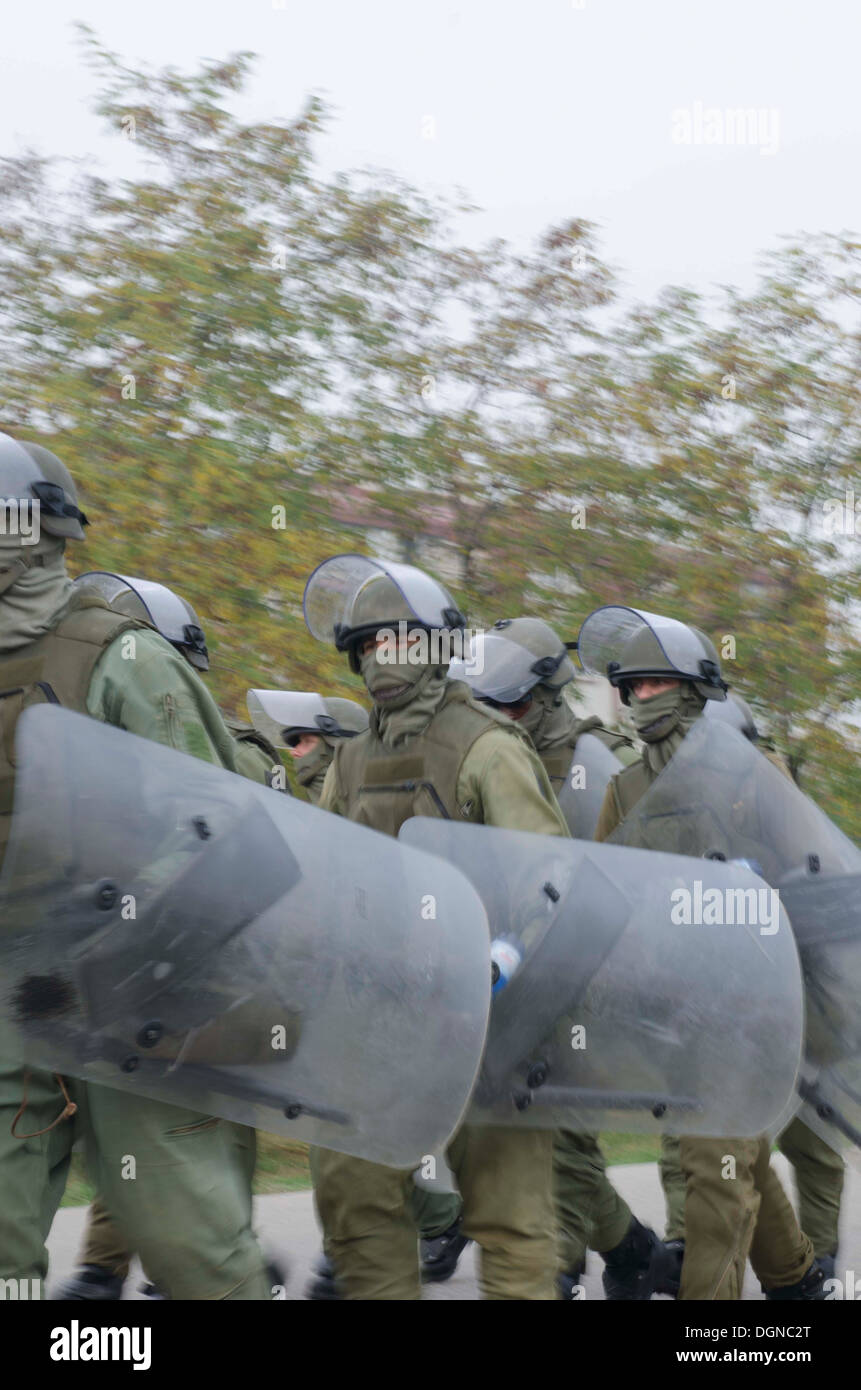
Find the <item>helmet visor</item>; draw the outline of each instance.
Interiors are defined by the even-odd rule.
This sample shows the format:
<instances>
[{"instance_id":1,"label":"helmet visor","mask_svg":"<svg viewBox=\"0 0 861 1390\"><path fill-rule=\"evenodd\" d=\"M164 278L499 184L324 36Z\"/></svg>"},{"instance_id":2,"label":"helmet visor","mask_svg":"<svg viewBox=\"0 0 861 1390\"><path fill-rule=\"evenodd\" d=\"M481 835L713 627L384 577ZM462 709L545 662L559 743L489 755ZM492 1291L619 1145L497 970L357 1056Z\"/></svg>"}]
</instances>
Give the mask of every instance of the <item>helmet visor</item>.
<instances>
[{"instance_id":1,"label":"helmet visor","mask_svg":"<svg viewBox=\"0 0 861 1390\"><path fill-rule=\"evenodd\" d=\"M533 669L538 659L535 655L500 633L488 631L476 634L470 643L464 660L454 660L449 669L449 678L464 680L478 699L490 699L503 704L516 704L543 678Z\"/></svg>"},{"instance_id":2,"label":"helmet visor","mask_svg":"<svg viewBox=\"0 0 861 1390\"><path fill-rule=\"evenodd\" d=\"M339 630L351 628L354 604L364 586L379 576L388 576L400 591L407 608L421 625L430 628L452 628L452 614L458 612L453 598L436 580L413 566L398 563L377 561L359 555L343 554L322 562L311 575L306 585L303 604L306 624L310 633L320 641L334 644ZM385 626L395 615L379 613L380 626Z\"/></svg>"},{"instance_id":3,"label":"helmet visor","mask_svg":"<svg viewBox=\"0 0 861 1390\"><path fill-rule=\"evenodd\" d=\"M667 667L683 678L703 680L699 662L709 659L709 654L698 637L683 623L648 611L612 605L597 609L584 620L578 638L577 651L584 670L607 677L609 663L624 663L624 654L629 641L644 629L649 629L667 661Z\"/></svg>"},{"instance_id":4,"label":"helmet visor","mask_svg":"<svg viewBox=\"0 0 861 1390\"><path fill-rule=\"evenodd\" d=\"M324 733L328 731L316 721L320 719L329 720L323 698L319 694L307 692L252 689L247 692L247 708L254 727L277 747L288 746L288 736L294 732Z\"/></svg>"}]
</instances>

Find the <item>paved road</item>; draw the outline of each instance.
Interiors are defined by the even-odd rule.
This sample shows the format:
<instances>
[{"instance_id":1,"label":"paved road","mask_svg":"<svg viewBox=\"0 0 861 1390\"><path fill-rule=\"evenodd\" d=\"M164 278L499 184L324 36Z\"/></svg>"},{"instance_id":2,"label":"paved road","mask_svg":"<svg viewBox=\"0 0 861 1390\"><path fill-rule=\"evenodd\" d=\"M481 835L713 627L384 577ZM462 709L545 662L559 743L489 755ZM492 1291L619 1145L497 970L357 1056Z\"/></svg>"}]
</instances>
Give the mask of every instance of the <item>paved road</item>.
<instances>
[{"instance_id":1,"label":"paved road","mask_svg":"<svg viewBox=\"0 0 861 1390\"><path fill-rule=\"evenodd\" d=\"M302 1299L313 1261L319 1252L319 1238L309 1191L256 1198L256 1225L267 1247L288 1263L289 1271L284 1293L288 1300ZM663 1201L656 1165L650 1164L616 1166L610 1170L613 1181L640 1219L660 1230L663 1222ZM861 1173L848 1167L843 1212L842 1244L837 1273L842 1278L844 1270L855 1270L861 1288ZM51 1264L49 1289L72 1270L85 1218L85 1208L67 1208L58 1212L49 1241ZM478 1298L474 1250L469 1246L454 1277L444 1284L429 1287L424 1296L429 1300L473 1300ZM584 1282L587 1299L603 1299L600 1257L591 1256ZM744 1294L745 1300L762 1298L758 1283L748 1268ZM126 1298L138 1298L140 1274L136 1268L126 1286ZM775 1155L775 1163L789 1189L789 1166L781 1155Z\"/></svg>"}]
</instances>

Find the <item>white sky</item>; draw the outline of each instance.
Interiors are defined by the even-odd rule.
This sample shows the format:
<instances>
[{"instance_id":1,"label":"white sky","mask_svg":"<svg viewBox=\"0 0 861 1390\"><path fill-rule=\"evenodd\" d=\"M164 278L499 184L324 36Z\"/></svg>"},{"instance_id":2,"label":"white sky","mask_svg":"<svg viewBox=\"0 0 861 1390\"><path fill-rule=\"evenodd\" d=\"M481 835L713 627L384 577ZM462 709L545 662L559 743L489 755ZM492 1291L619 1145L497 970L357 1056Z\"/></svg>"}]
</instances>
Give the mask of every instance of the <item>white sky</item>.
<instances>
[{"instance_id":1,"label":"white sky","mask_svg":"<svg viewBox=\"0 0 861 1390\"><path fill-rule=\"evenodd\" d=\"M0 152L11 153L25 143L46 152L100 156L117 168L130 147L114 137L110 144L86 105L93 79L78 55L71 21L83 18L121 56L190 68L198 59L249 48L260 55L243 114L291 117L311 89L325 94L336 109L336 121L319 150L325 168L389 167L426 191L462 189L485 210L463 233L473 241L500 234L522 245L552 221L581 216L601 224L605 256L623 269L630 293L649 297L664 283L688 283L705 290L715 283L751 284L757 254L784 233L861 230L861 104L858 73L861 9L854 0L439 0L86 0L7 0L0 57ZM673 111L698 103L723 110L740 106L778 112L778 152L762 155L757 147L673 143ZM435 119L435 139L421 137L426 116Z\"/></svg>"}]
</instances>

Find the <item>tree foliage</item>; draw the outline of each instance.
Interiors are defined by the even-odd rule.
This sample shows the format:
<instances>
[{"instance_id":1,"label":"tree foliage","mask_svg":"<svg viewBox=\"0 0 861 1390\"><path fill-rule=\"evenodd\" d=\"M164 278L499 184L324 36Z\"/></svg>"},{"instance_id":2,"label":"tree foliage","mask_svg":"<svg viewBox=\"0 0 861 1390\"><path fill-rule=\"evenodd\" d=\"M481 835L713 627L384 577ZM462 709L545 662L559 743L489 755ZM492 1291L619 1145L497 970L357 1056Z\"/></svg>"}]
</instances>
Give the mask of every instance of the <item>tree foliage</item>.
<instances>
[{"instance_id":1,"label":"tree foliage","mask_svg":"<svg viewBox=\"0 0 861 1390\"><path fill-rule=\"evenodd\" d=\"M527 252L495 241L476 250L455 241L452 215L466 212L378 172L321 177L313 152L327 112L312 98L293 120L244 124L230 104L249 79L250 54L203 64L197 73L129 68L83 30L84 53L95 74L97 110L126 147L134 170L122 179L27 152L4 162L0 207L1 427L52 445L78 477L95 525L72 563L158 578L186 595L200 612L214 649L216 691L228 706L241 707L247 686L276 684L356 694L341 657L310 639L301 617L302 586L313 565L333 551L387 548L399 558L439 564L475 625L526 610L549 618L570 638L593 605L615 601L675 615L708 630L798 777L854 835L859 835L859 581L861 554L859 246L849 235L797 238L767 260L753 294L726 289L714 300L671 286L649 305L623 303L592 226L576 218L545 230Z\"/></svg>"}]
</instances>

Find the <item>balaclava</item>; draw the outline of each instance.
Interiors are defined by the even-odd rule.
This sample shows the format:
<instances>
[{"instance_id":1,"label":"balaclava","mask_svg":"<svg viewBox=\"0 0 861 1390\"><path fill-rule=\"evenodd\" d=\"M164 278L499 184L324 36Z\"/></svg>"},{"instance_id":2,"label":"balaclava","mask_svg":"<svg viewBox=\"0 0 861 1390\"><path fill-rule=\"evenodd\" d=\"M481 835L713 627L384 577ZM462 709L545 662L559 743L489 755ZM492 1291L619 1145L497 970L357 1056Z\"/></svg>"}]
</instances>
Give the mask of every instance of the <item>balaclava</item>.
<instances>
[{"instance_id":1,"label":"balaclava","mask_svg":"<svg viewBox=\"0 0 861 1390\"><path fill-rule=\"evenodd\" d=\"M641 699L630 692L630 706L633 723L644 744L643 758L653 774L658 775L677 751L683 738L702 713L706 702L691 682L684 681L647 699Z\"/></svg>"},{"instance_id":2,"label":"balaclava","mask_svg":"<svg viewBox=\"0 0 861 1390\"><path fill-rule=\"evenodd\" d=\"M28 645L56 625L68 609L74 591L72 581L66 573L64 557L65 539L48 534L43 528L39 541L34 545L23 545L19 536L0 534L0 654L7 653Z\"/></svg>"},{"instance_id":3,"label":"balaclava","mask_svg":"<svg viewBox=\"0 0 861 1390\"><path fill-rule=\"evenodd\" d=\"M530 736L537 751L542 752L555 743L562 740L568 733L571 725L571 713L560 687L555 689L540 683L531 690L532 700L524 714L517 722Z\"/></svg>"},{"instance_id":4,"label":"balaclava","mask_svg":"<svg viewBox=\"0 0 861 1390\"><path fill-rule=\"evenodd\" d=\"M410 662L400 650L396 661L381 659L386 649L370 648L360 659L361 674L374 703L372 720L385 747L394 748L421 732L427 725L441 702L446 690L446 666Z\"/></svg>"}]
</instances>

